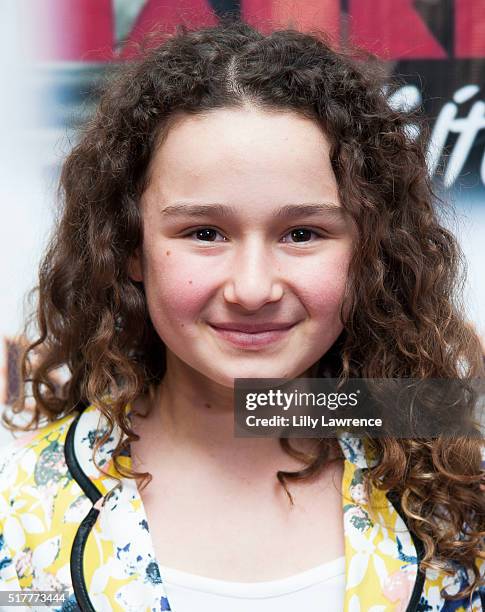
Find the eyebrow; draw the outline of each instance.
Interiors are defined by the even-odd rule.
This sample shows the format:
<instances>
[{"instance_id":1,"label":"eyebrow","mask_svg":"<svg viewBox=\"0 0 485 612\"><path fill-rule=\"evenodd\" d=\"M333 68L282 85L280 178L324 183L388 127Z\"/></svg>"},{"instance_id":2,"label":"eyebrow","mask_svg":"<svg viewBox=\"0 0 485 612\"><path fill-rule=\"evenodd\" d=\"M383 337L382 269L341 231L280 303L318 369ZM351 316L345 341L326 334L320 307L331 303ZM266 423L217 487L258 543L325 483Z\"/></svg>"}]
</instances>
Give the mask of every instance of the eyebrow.
<instances>
[{"instance_id":1,"label":"eyebrow","mask_svg":"<svg viewBox=\"0 0 485 612\"><path fill-rule=\"evenodd\" d=\"M204 217L209 215L221 217L233 217L237 215L238 208L217 203L211 204L190 204L176 203L166 207L161 210L161 214L165 217L187 216L198 217ZM306 216L321 214L333 214L339 216L344 216L345 212L341 206L333 202L323 202L319 203L305 203L297 205L284 205L275 211L274 216L280 219L291 219Z\"/></svg>"}]
</instances>

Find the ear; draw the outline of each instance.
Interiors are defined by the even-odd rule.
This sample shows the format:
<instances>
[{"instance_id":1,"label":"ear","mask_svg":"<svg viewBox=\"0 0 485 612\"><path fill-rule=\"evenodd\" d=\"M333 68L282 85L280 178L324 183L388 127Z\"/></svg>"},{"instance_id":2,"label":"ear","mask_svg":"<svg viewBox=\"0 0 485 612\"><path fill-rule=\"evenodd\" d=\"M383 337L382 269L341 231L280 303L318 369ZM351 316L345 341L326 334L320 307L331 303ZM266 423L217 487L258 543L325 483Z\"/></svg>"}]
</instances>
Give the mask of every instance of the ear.
<instances>
[{"instance_id":1,"label":"ear","mask_svg":"<svg viewBox=\"0 0 485 612\"><path fill-rule=\"evenodd\" d=\"M141 254L138 248L133 255L128 259L128 275L133 281L138 282L143 282L143 272L141 258Z\"/></svg>"}]
</instances>

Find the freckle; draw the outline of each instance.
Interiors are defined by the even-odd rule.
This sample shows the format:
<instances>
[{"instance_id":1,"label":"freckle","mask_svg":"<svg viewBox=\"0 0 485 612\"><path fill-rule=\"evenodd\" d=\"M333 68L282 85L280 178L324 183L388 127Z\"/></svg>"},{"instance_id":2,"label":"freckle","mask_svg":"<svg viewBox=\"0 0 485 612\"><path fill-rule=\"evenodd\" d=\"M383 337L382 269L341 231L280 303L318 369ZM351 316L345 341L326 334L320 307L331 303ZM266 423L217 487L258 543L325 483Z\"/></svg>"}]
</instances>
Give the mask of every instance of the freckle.
<instances>
[{"instance_id":1,"label":"freckle","mask_svg":"<svg viewBox=\"0 0 485 612\"><path fill-rule=\"evenodd\" d=\"M191 284L194 282L191 280L189 280L188 283Z\"/></svg>"},{"instance_id":2,"label":"freckle","mask_svg":"<svg viewBox=\"0 0 485 612\"><path fill-rule=\"evenodd\" d=\"M168 256L170 255L170 251L168 249L166 252L167 257Z\"/></svg>"},{"instance_id":3,"label":"freckle","mask_svg":"<svg viewBox=\"0 0 485 612\"><path fill-rule=\"evenodd\" d=\"M181 323L181 327L184 327L184 325L185 324Z\"/></svg>"},{"instance_id":4,"label":"freckle","mask_svg":"<svg viewBox=\"0 0 485 612\"><path fill-rule=\"evenodd\" d=\"M209 409L211 408L211 405L209 403L205 403L204 406Z\"/></svg>"}]
</instances>

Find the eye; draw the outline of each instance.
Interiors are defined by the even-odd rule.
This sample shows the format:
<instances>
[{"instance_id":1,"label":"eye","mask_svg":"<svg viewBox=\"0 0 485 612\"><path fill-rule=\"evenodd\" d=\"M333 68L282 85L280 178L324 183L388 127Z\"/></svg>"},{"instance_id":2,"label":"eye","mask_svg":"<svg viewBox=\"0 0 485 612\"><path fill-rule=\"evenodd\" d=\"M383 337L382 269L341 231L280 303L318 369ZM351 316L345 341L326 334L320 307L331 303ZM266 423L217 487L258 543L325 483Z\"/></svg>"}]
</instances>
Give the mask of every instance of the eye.
<instances>
[{"instance_id":1,"label":"eye","mask_svg":"<svg viewBox=\"0 0 485 612\"><path fill-rule=\"evenodd\" d=\"M302 228L294 228L287 233L286 236L290 236L297 241L295 242L290 242L290 244L301 243L305 243L310 241L304 238L308 238L313 234L322 239L323 234L312 229L308 228L300 227Z\"/></svg>"},{"instance_id":2,"label":"eye","mask_svg":"<svg viewBox=\"0 0 485 612\"><path fill-rule=\"evenodd\" d=\"M309 228L301 227L292 229L284 236L291 236L292 240L288 243L293 244L306 243L311 241L311 236L312 234L320 238L324 238L324 234L322 231L318 231ZM199 227L201 228L196 228L184 234L184 237L192 237L195 235L197 241L208 242L217 242L216 237L218 233L223 238L222 242L227 241L227 239L223 236L219 230L211 227Z\"/></svg>"},{"instance_id":3,"label":"eye","mask_svg":"<svg viewBox=\"0 0 485 612\"><path fill-rule=\"evenodd\" d=\"M197 235L197 239L206 242L214 242L216 234L222 235L217 229L209 227L204 227L200 228L196 228L183 236L191 237L195 234ZM226 240L224 237L224 241Z\"/></svg>"}]
</instances>

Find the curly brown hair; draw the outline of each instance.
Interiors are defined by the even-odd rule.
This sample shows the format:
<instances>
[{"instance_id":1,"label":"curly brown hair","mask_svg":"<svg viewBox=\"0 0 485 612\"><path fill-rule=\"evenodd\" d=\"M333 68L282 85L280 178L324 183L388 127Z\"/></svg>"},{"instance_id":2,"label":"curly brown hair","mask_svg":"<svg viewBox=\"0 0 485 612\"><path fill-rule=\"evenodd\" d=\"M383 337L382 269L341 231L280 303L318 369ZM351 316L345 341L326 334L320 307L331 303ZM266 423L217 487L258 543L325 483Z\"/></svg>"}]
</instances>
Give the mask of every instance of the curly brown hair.
<instances>
[{"instance_id":1,"label":"curly brown hair","mask_svg":"<svg viewBox=\"0 0 485 612\"><path fill-rule=\"evenodd\" d=\"M248 104L267 110L286 109L309 117L320 125L331 143L330 160L337 180L341 202L359 228L344 299L349 306L343 320L344 330L335 345L319 360L317 374L351 378L472 378L484 376L479 340L464 318L459 298L463 281L460 250L454 237L438 220L440 200L434 192L425 162L426 125L418 115L392 110L386 98L400 83L389 81L385 68L372 56L356 48L335 49L322 31L302 32L292 28L264 33L242 22L222 20L217 26L195 29L180 25L172 34L163 33L137 60L114 68L115 73L106 83L97 109L64 163L60 181L62 214L40 268L36 320L39 334L27 347L21 365L25 389L12 411L22 413L30 399L35 405L31 426L67 415L82 401L98 404L112 428L116 424L126 436L113 455L120 474L146 478L150 474L123 470L117 459L125 446L137 438L126 415L125 406L160 383L165 371L165 348L150 322L142 284L130 280L127 264L143 240L138 202L147 184L147 169L154 147L162 141L176 113L198 113L219 108L238 108ZM458 436L454 439L376 439L371 442L379 462L366 473L366 486L397 490L410 527L425 544L424 568L455 562L473 571L474 581L461 595L467 595L480 583L475 558L484 558L483 540L485 527L481 438ZM282 438L283 449L306 463L300 472L277 472L280 482L311 477L330 461L330 440L319 440L314 456L302 455ZM59 386L54 376L57 369L68 366L68 382ZM421 122L422 137L411 139L407 126ZM459 536L467 525L466 537Z\"/></svg>"}]
</instances>

